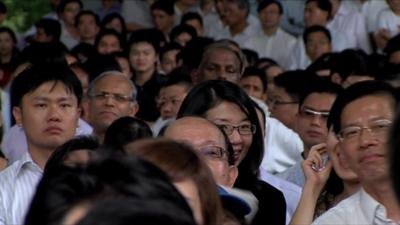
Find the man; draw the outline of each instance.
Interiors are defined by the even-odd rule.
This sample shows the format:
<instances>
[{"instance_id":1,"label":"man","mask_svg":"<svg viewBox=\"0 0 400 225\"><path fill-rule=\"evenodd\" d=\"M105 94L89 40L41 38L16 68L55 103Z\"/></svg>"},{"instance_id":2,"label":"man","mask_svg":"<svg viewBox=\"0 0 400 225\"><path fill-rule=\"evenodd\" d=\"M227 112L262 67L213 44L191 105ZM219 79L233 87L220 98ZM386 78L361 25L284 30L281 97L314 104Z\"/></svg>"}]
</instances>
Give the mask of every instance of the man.
<instances>
[{"instance_id":1,"label":"man","mask_svg":"<svg viewBox=\"0 0 400 225\"><path fill-rule=\"evenodd\" d=\"M108 71L101 74L92 81L88 89L88 113L89 123L93 128L94 135L98 137L101 142L104 138L104 134L107 128L117 119L124 116L134 116L138 110L139 107L136 101L136 97L137 91L134 85L130 79L120 72L116 71Z\"/></svg>"},{"instance_id":2,"label":"man","mask_svg":"<svg viewBox=\"0 0 400 225\"><path fill-rule=\"evenodd\" d=\"M395 110L398 105L398 96L396 90L388 84L376 81L365 81L356 84L344 90L338 97L332 109L332 113L329 119L332 122L334 131L338 136L340 148L343 150L343 155L348 162L351 169L356 172L360 180L362 188L353 195L344 200L317 219L313 224L394 224L400 222L400 206L396 198L389 171L389 161L390 157L387 140L389 130L395 115Z\"/></svg>"},{"instance_id":3,"label":"man","mask_svg":"<svg viewBox=\"0 0 400 225\"><path fill-rule=\"evenodd\" d=\"M80 12L79 13L75 19L75 24L79 34L80 42L83 43L87 43L93 45L94 45L96 37L96 36L100 29L99 27L100 21L98 15L96 14L92 11L88 10L84 10Z\"/></svg>"},{"instance_id":4,"label":"man","mask_svg":"<svg viewBox=\"0 0 400 225\"><path fill-rule=\"evenodd\" d=\"M151 13L155 29L159 30L164 34L165 38L168 38L170 32L174 26L174 7L173 2L169 1L155 1L151 6Z\"/></svg>"},{"instance_id":5,"label":"man","mask_svg":"<svg viewBox=\"0 0 400 225\"><path fill-rule=\"evenodd\" d=\"M201 117L184 117L175 121L166 128L163 136L175 140L175 141L188 143L194 147L201 155L203 155L217 183L224 186L232 187L238 175L238 171L233 161L233 150L229 143L229 141L220 129L213 123Z\"/></svg>"},{"instance_id":6,"label":"man","mask_svg":"<svg viewBox=\"0 0 400 225\"><path fill-rule=\"evenodd\" d=\"M247 67L244 72L240 80L240 86L241 86L243 90L245 90L248 95L252 97L260 100L264 102L267 98L267 80L264 71L255 67Z\"/></svg>"},{"instance_id":7,"label":"man","mask_svg":"<svg viewBox=\"0 0 400 225\"><path fill-rule=\"evenodd\" d=\"M36 33L34 37L34 41L39 42L59 42L61 33L61 27L60 23L56 20L48 18L44 18L40 20L35 24L36 29Z\"/></svg>"},{"instance_id":8,"label":"man","mask_svg":"<svg viewBox=\"0 0 400 225\"><path fill-rule=\"evenodd\" d=\"M341 91L341 87L338 85L322 79L321 80L317 80L310 84L310 89L306 95L300 101L298 111L296 115L296 130L303 142L303 149L302 158L307 158L312 146L325 142L328 136L327 119L330 113L330 110L337 95ZM298 186L303 187L305 182L305 177L301 165L301 161L282 173L278 174L278 176L298 185Z\"/></svg>"},{"instance_id":9,"label":"man","mask_svg":"<svg viewBox=\"0 0 400 225\"><path fill-rule=\"evenodd\" d=\"M0 175L0 224L24 224L24 218L35 190L36 186L42 175L44 166L49 158L56 148L74 136L78 123L80 112L79 106L82 95L82 89L79 81L71 70L64 65L60 65L46 64L47 65L35 66L30 67L18 75L13 82L11 90L13 113L16 123L25 130L28 146L28 152L24 153L22 157L3 171Z\"/></svg>"},{"instance_id":10,"label":"man","mask_svg":"<svg viewBox=\"0 0 400 225\"><path fill-rule=\"evenodd\" d=\"M279 65L285 68L288 68L290 63L290 56L292 49L295 45L296 39L292 36L280 28L280 23L282 19L283 14L283 10L282 6L280 2L275 0L266 0L260 2L257 9L262 28L262 30L245 42L245 47L255 51L258 53L259 57L266 57L271 58L277 61ZM278 51L275 49L285 49L285 51Z\"/></svg>"},{"instance_id":11,"label":"man","mask_svg":"<svg viewBox=\"0 0 400 225\"><path fill-rule=\"evenodd\" d=\"M62 31L60 39L63 44L69 49L71 49L76 46L79 42L79 33L76 27L76 22L75 18L83 7L83 3L79 0L62 0L58 6L57 8L57 12L58 16L60 19L61 27Z\"/></svg>"}]
</instances>

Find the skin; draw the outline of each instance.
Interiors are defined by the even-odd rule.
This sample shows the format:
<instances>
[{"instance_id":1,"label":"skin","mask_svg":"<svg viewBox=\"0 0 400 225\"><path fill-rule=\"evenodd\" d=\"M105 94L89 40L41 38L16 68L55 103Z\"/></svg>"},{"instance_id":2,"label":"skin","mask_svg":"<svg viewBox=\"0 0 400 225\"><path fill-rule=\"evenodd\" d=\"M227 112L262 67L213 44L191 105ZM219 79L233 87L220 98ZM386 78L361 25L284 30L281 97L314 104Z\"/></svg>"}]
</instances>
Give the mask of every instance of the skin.
<instances>
[{"instance_id":1,"label":"skin","mask_svg":"<svg viewBox=\"0 0 400 225\"><path fill-rule=\"evenodd\" d=\"M34 38L36 42L42 43L46 43L51 42L53 41L53 37L46 34L45 30L42 28L37 28L36 34L35 34Z\"/></svg>"},{"instance_id":2,"label":"skin","mask_svg":"<svg viewBox=\"0 0 400 225\"><path fill-rule=\"evenodd\" d=\"M230 31L233 36L240 33L241 32L246 28L248 24L247 19L247 13L246 9L241 9L236 3L230 2L226 2L225 5L225 21L228 26Z\"/></svg>"},{"instance_id":3,"label":"skin","mask_svg":"<svg viewBox=\"0 0 400 225\"><path fill-rule=\"evenodd\" d=\"M317 31L319 32L314 32L308 35L307 40L305 44L305 48L307 56L314 62L317 59L321 56L326 53L331 53L332 49L331 43L329 39L325 34L325 33L321 32Z\"/></svg>"},{"instance_id":4,"label":"skin","mask_svg":"<svg viewBox=\"0 0 400 225\"><path fill-rule=\"evenodd\" d=\"M262 10L259 12L259 16L262 27L265 33L268 35L275 33L280 23L282 15L280 14L278 5L276 4L270 4L270 5L266 7Z\"/></svg>"},{"instance_id":5,"label":"skin","mask_svg":"<svg viewBox=\"0 0 400 225\"><path fill-rule=\"evenodd\" d=\"M204 30L203 26L200 22L200 21L196 19L191 19L193 20L189 20L185 22L185 24L191 26L196 29L196 32L198 37L202 37L204 34Z\"/></svg>"},{"instance_id":6,"label":"skin","mask_svg":"<svg viewBox=\"0 0 400 225\"><path fill-rule=\"evenodd\" d=\"M70 2L72 3L67 4L64 10L61 15L61 17L66 24L70 26L74 26L75 21L75 17L76 17L80 10L81 9L79 4L75 2Z\"/></svg>"},{"instance_id":7,"label":"skin","mask_svg":"<svg viewBox=\"0 0 400 225\"><path fill-rule=\"evenodd\" d=\"M14 49L15 44L12 39L10 35L6 32L2 32L1 34L0 32L0 56L4 57L5 56L11 55L12 53L13 47Z\"/></svg>"},{"instance_id":8,"label":"skin","mask_svg":"<svg viewBox=\"0 0 400 225\"><path fill-rule=\"evenodd\" d=\"M105 25L105 28L112 29L116 30L117 32L122 33L122 25L120 20L116 18L114 18L111 22Z\"/></svg>"},{"instance_id":9,"label":"skin","mask_svg":"<svg viewBox=\"0 0 400 225\"><path fill-rule=\"evenodd\" d=\"M164 74L169 74L171 71L177 67L176 57L180 50L170 50L172 51L165 52L162 57L161 62L161 69L166 73Z\"/></svg>"},{"instance_id":10,"label":"skin","mask_svg":"<svg viewBox=\"0 0 400 225\"><path fill-rule=\"evenodd\" d=\"M256 76L246 76L248 77L243 77L240 81L240 85L245 91L248 95L264 101L266 100L266 94L260 78Z\"/></svg>"},{"instance_id":11,"label":"skin","mask_svg":"<svg viewBox=\"0 0 400 225\"><path fill-rule=\"evenodd\" d=\"M89 98L89 111L88 109L89 122L94 129L94 133L102 140L105 132L108 127L117 119L124 116L134 116L138 110L138 105L134 102L118 102L109 97L105 100L100 100L92 98ZM129 79L125 76L110 75L102 78L101 80L97 81L96 85L93 90L93 94L104 92L129 96L131 95L131 88L129 84Z\"/></svg>"},{"instance_id":12,"label":"skin","mask_svg":"<svg viewBox=\"0 0 400 225\"><path fill-rule=\"evenodd\" d=\"M177 43L184 47L192 38L192 36L188 33L185 32L180 34L173 40Z\"/></svg>"},{"instance_id":13,"label":"skin","mask_svg":"<svg viewBox=\"0 0 400 225\"><path fill-rule=\"evenodd\" d=\"M159 106L160 114L161 118L166 119L174 117L176 117L177 114L184 98L186 97L187 93L187 89L185 86L176 84L178 85L173 85L161 88L159 94Z\"/></svg>"},{"instance_id":14,"label":"skin","mask_svg":"<svg viewBox=\"0 0 400 225\"><path fill-rule=\"evenodd\" d=\"M90 41L94 44L94 40L99 30L99 28L96 23L95 18L91 15L84 15L80 16L77 27L81 40L82 41Z\"/></svg>"},{"instance_id":15,"label":"skin","mask_svg":"<svg viewBox=\"0 0 400 225\"><path fill-rule=\"evenodd\" d=\"M202 215L202 208L199 193L199 191L195 183L192 179L185 179L185 180L177 182L173 182L174 186L176 187L186 200L192 210L196 223L200 225L204 224L203 221L204 219Z\"/></svg>"},{"instance_id":16,"label":"skin","mask_svg":"<svg viewBox=\"0 0 400 225\"><path fill-rule=\"evenodd\" d=\"M174 19L175 18L174 15L170 15L165 12L165 11L157 9L156 9L151 12L152 14L153 21L155 28L161 31L165 34L168 34L172 28L173 27Z\"/></svg>"},{"instance_id":17,"label":"skin","mask_svg":"<svg viewBox=\"0 0 400 225\"><path fill-rule=\"evenodd\" d=\"M116 59L118 63L121 68L123 74L127 76L129 78L133 77L132 76L132 74L128 59L124 57L116 57Z\"/></svg>"},{"instance_id":18,"label":"skin","mask_svg":"<svg viewBox=\"0 0 400 225\"><path fill-rule=\"evenodd\" d=\"M296 128L296 125L295 118L298 111L298 107L299 107L298 103L290 104L273 104L273 106L270 102L268 105L271 113L271 116L277 119L289 128L294 129ZM284 88L276 86L275 86L273 90L272 91L268 93L268 98L271 99L276 99L283 102L294 102L294 99L286 92Z\"/></svg>"},{"instance_id":19,"label":"skin","mask_svg":"<svg viewBox=\"0 0 400 225\"><path fill-rule=\"evenodd\" d=\"M75 131L78 125L78 121L80 114L77 98L60 82L49 81L44 83L34 90L24 95L19 106L13 108L13 114L17 124L23 127L28 141L28 150L31 155L33 160L42 168L44 168L45 163L53 151L60 145L64 143L75 135Z\"/></svg>"},{"instance_id":20,"label":"skin","mask_svg":"<svg viewBox=\"0 0 400 225\"><path fill-rule=\"evenodd\" d=\"M180 142L188 143L193 146L196 151L200 151L201 148L207 146L218 146L227 149L222 132L207 120L203 118L195 117L185 117L177 120L170 125L164 133L164 137ZM238 175L237 167L229 164L227 159L211 159L204 157L206 163L210 169L216 182L221 185L229 187L232 187Z\"/></svg>"},{"instance_id":21,"label":"skin","mask_svg":"<svg viewBox=\"0 0 400 225\"><path fill-rule=\"evenodd\" d=\"M155 69L155 64L157 61L157 57L158 57L152 45L146 42L141 42L134 44L131 46L129 58L130 64L135 71L139 73L150 73L152 74Z\"/></svg>"},{"instance_id":22,"label":"skin","mask_svg":"<svg viewBox=\"0 0 400 225\"><path fill-rule=\"evenodd\" d=\"M305 6L304 13L304 20L306 27L310 27L314 25L317 25L324 26L327 24L329 16L329 13L326 11L321 10L317 5L316 2L310 2Z\"/></svg>"},{"instance_id":23,"label":"skin","mask_svg":"<svg viewBox=\"0 0 400 225\"><path fill-rule=\"evenodd\" d=\"M112 35L104 35L100 40L97 47L97 52L98 50L99 54L108 54L122 51L119 40L116 36Z\"/></svg>"},{"instance_id":24,"label":"skin","mask_svg":"<svg viewBox=\"0 0 400 225\"><path fill-rule=\"evenodd\" d=\"M234 126L245 125L251 124L246 114L241 110L239 106L234 103L223 101L210 109L206 113L206 118L218 125L230 125ZM235 165L239 165L240 163L246 155L251 145L253 139L253 135L243 135L239 134L238 130L236 128L230 136L229 134L229 139L233 147L234 153Z\"/></svg>"}]
</instances>

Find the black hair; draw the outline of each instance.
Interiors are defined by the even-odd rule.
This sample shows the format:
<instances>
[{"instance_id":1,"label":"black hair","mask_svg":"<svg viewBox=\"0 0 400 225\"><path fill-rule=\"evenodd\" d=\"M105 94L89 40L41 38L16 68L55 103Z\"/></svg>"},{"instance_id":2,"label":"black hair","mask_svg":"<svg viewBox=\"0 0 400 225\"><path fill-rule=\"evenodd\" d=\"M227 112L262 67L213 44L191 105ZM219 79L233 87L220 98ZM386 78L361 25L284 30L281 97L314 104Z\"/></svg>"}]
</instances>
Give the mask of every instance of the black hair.
<instances>
[{"instance_id":1,"label":"black hair","mask_svg":"<svg viewBox=\"0 0 400 225\"><path fill-rule=\"evenodd\" d=\"M169 74L167 79L160 87L160 89L163 88L175 85L183 85L188 92L193 86L193 84L190 75L186 73L179 68L176 68Z\"/></svg>"},{"instance_id":2,"label":"black hair","mask_svg":"<svg viewBox=\"0 0 400 225\"><path fill-rule=\"evenodd\" d=\"M370 74L369 67L368 56L365 52L361 50L356 50L348 49L339 53L333 62L331 73L331 77L335 72L339 75L342 81L345 81L348 77L353 75L372 76Z\"/></svg>"},{"instance_id":3,"label":"black hair","mask_svg":"<svg viewBox=\"0 0 400 225\"><path fill-rule=\"evenodd\" d=\"M19 43L17 41L16 35L14 31L8 27L3 26L1 27L0 28L0 33L7 33L9 34L11 38L14 43L15 44Z\"/></svg>"},{"instance_id":4,"label":"black hair","mask_svg":"<svg viewBox=\"0 0 400 225\"><path fill-rule=\"evenodd\" d=\"M37 28L42 28L48 36L53 36L54 40L55 41L59 41L61 34L61 25L59 21L49 18L44 18L40 20L35 24L36 29Z\"/></svg>"},{"instance_id":5,"label":"black hair","mask_svg":"<svg viewBox=\"0 0 400 225\"><path fill-rule=\"evenodd\" d=\"M17 61L20 63L28 62L32 64L37 64L58 63L68 65L65 57L68 52L68 50L65 45L60 42L56 42L42 43L35 42L24 48L22 52L18 56Z\"/></svg>"},{"instance_id":6,"label":"black hair","mask_svg":"<svg viewBox=\"0 0 400 225\"><path fill-rule=\"evenodd\" d=\"M247 11L247 15L249 14L250 10L250 4L248 0L226 0L226 2L228 2L236 4L239 7L237 8L244 9Z\"/></svg>"},{"instance_id":7,"label":"black hair","mask_svg":"<svg viewBox=\"0 0 400 225\"><path fill-rule=\"evenodd\" d=\"M332 42L332 38L329 30L326 28L322 26L317 25L313 25L313 26L306 28L303 34L303 40L305 45L307 44L308 36L309 38L310 34L317 32L322 32L328 39L330 43Z\"/></svg>"},{"instance_id":8,"label":"black hair","mask_svg":"<svg viewBox=\"0 0 400 225\"><path fill-rule=\"evenodd\" d=\"M105 133L104 140L104 145L110 147L105 149L113 149L122 153L124 150L124 146L132 142L145 138L149 138L153 137L152 131L148 125L143 121L139 119L131 117L121 117L113 122L107 129Z\"/></svg>"},{"instance_id":9,"label":"black hair","mask_svg":"<svg viewBox=\"0 0 400 225\"><path fill-rule=\"evenodd\" d=\"M122 71L118 62L114 55L110 54L103 55L97 54L88 59L83 65L83 67L89 74L89 82L91 82L97 77L104 72L109 71L117 71L121 72Z\"/></svg>"},{"instance_id":10,"label":"black hair","mask_svg":"<svg viewBox=\"0 0 400 225\"><path fill-rule=\"evenodd\" d=\"M333 130L337 135L341 129L341 118L343 109L349 104L354 101L365 96L382 95L390 97L394 105L394 109L398 105L398 101L399 97L396 89L389 84L382 81L363 81L354 84L343 90L337 97L331 109L327 122L328 127L333 126Z\"/></svg>"},{"instance_id":11,"label":"black hair","mask_svg":"<svg viewBox=\"0 0 400 225\"><path fill-rule=\"evenodd\" d=\"M317 74L317 72L323 70L327 70L331 71L333 66L337 59L339 53L326 53L322 55L306 68L306 71L312 73Z\"/></svg>"},{"instance_id":12,"label":"black hair","mask_svg":"<svg viewBox=\"0 0 400 225\"><path fill-rule=\"evenodd\" d=\"M77 98L78 105L80 104L82 96L82 88L80 82L72 70L68 66L64 64L54 63L49 63L45 64L35 65L30 66L19 74L13 81L11 85L11 107L21 106L22 99L25 95L34 91L38 88L43 84L47 82L59 82L65 85L68 90Z\"/></svg>"},{"instance_id":13,"label":"black hair","mask_svg":"<svg viewBox=\"0 0 400 225\"><path fill-rule=\"evenodd\" d=\"M325 77L322 77L314 76L310 83L308 84L309 86L303 96L300 97L299 106L300 107L301 107L305 99L310 95L314 93L327 93L332 94L336 96L344 89L339 85L330 81L330 80Z\"/></svg>"},{"instance_id":14,"label":"black hair","mask_svg":"<svg viewBox=\"0 0 400 225\"><path fill-rule=\"evenodd\" d=\"M135 199L144 201L161 199L169 202L180 208L184 214L179 216L191 217L191 212L189 207L185 200L170 181L167 175L154 165L148 162L133 156L125 156L121 157L111 156L90 161L85 167L69 167L61 165L54 169L43 174L42 178L38 185L29 210L25 219L25 225L47 224L51 225L56 224L61 224L66 214L72 209L80 204L87 202L92 205L94 205L101 200L118 198L131 199Z\"/></svg>"},{"instance_id":15,"label":"black hair","mask_svg":"<svg viewBox=\"0 0 400 225\"><path fill-rule=\"evenodd\" d=\"M164 45L161 43L165 42L165 40L164 35L161 33L162 37L164 40L161 40L161 37L156 34L160 32L162 32L156 29L143 29L132 32L129 42L129 48L132 48L133 45L136 44L144 42L150 44L154 49L157 55L160 51L160 47ZM130 49L127 50L130 51Z\"/></svg>"},{"instance_id":16,"label":"black hair","mask_svg":"<svg viewBox=\"0 0 400 225\"><path fill-rule=\"evenodd\" d=\"M270 65L274 65L279 66L279 65L274 59L265 57L261 57L263 58L259 58L255 65L258 68L265 70L263 67L270 66ZM267 64L268 65L263 65L263 64Z\"/></svg>"},{"instance_id":17,"label":"black hair","mask_svg":"<svg viewBox=\"0 0 400 225\"><path fill-rule=\"evenodd\" d=\"M264 0L260 1L257 8L257 12L259 13L264 9L269 6L273 4L277 5L277 6L279 10L279 14L282 15L283 13L283 9L282 5L279 1L273 0Z\"/></svg>"},{"instance_id":18,"label":"black hair","mask_svg":"<svg viewBox=\"0 0 400 225\"><path fill-rule=\"evenodd\" d=\"M97 50L96 49L92 44L86 43L80 43L74 47L71 51L71 54L75 56L80 62L80 63L84 63L89 59L93 57L97 54ZM82 61L82 57L86 57L86 61Z\"/></svg>"},{"instance_id":19,"label":"black hair","mask_svg":"<svg viewBox=\"0 0 400 225\"><path fill-rule=\"evenodd\" d=\"M183 47L177 43L173 42L171 42L167 44L161 48L159 56L160 60L162 60L164 54L168 52L173 50L177 50L182 51Z\"/></svg>"},{"instance_id":20,"label":"black hair","mask_svg":"<svg viewBox=\"0 0 400 225\"><path fill-rule=\"evenodd\" d=\"M183 33L185 33L189 34L192 38L192 39L197 37L197 33L194 27L193 27L189 25L184 24L180 24L180 25L175 26L171 31L169 35L171 41L174 41L175 39L176 38Z\"/></svg>"},{"instance_id":21,"label":"black hair","mask_svg":"<svg viewBox=\"0 0 400 225\"><path fill-rule=\"evenodd\" d=\"M244 72L241 78L242 79L246 77L256 76L257 77L261 80L261 83L263 87L264 93L267 91L267 79L264 71L255 67L247 67Z\"/></svg>"},{"instance_id":22,"label":"black hair","mask_svg":"<svg viewBox=\"0 0 400 225\"><path fill-rule=\"evenodd\" d=\"M296 70L294 71L290 71L284 72L273 79L274 84L278 87L283 88L292 99L294 101L295 101L299 102L303 97L307 91L312 80L315 79L316 75L315 74L311 74L303 70Z\"/></svg>"},{"instance_id":23,"label":"black hair","mask_svg":"<svg viewBox=\"0 0 400 225\"><path fill-rule=\"evenodd\" d=\"M162 11L166 13L171 16L175 14L174 5L173 1L168 0L164 0L162 1L156 1L151 5L150 9L151 11L158 10Z\"/></svg>"},{"instance_id":24,"label":"black hair","mask_svg":"<svg viewBox=\"0 0 400 225\"><path fill-rule=\"evenodd\" d=\"M199 13L193 12L189 12L185 13L181 18L181 20L180 24L187 24L185 23L191 20L195 20L199 21L199 22L203 27L203 20L201 16L200 17Z\"/></svg>"},{"instance_id":25,"label":"black hair","mask_svg":"<svg viewBox=\"0 0 400 225\"><path fill-rule=\"evenodd\" d=\"M57 13L59 13L59 14L64 12L66 5L68 5L70 3L78 3L80 7L81 10L83 8L83 4L81 0L61 0L57 8Z\"/></svg>"},{"instance_id":26,"label":"black hair","mask_svg":"<svg viewBox=\"0 0 400 225\"><path fill-rule=\"evenodd\" d=\"M122 26L121 37L123 37L125 42L126 42L127 35L127 31L126 24L124 17L121 16L121 14L114 12L116 13L111 13L105 16L102 20L100 25L102 29L105 29L107 24L111 22L115 19L118 19L120 22Z\"/></svg>"},{"instance_id":27,"label":"black hair","mask_svg":"<svg viewBox=\"0 0 400 225\"><path fill-rule=\"evenodd\" d=\"M181 58L183 67L186 67L187 71L193 71L193 70L198 68L199 66L204 52L207 47L208 46L213 43L214 40L212 38L202 37L196 37L198 38L193 38L188 42L186 44L185 48L183 48L181 52L177 55L177 58Z\"/></svg>"},{"instance_id":28,"label":"black hair","mask_svg":"<svg viewBox=\"0 0 400 225\"><path fill-rule=\"evenodd\" d=\"M311 2L315 2L318 8L324 11L328 12L328 19L330 19L332 15L332 3L328 0L307 0L305 4L306 5Z\"/></svg>"},{"instance_id":29,"label":"black hair","mask_svg":"<svg viewBox=\"0 0 400 225\"><path fill-rule=\"evenodd\" d=\"M126 42L125 38L121 37L123 36L115 30L114 29L110 29L104 28L105 29L101 29L99 33L96 36L95 43L94 45L97 50L99 43L104 36L108 36L108 35L116 37L118 39L120 47L121 47L122 51L125 49L126 49Z\"/></svg>"},{"instance_id":30,"label":"black hair","mask_svg":"<svg viewBox=\"0 0 400 225\"><path fill-rule=\"evenodd\" d=\"M255 65L259 58L259 56L257 52L253 50L249 49L241 49L241 50L245 56L248 64L249 66L253 66Z\"/></svg>"},{"instance_id":31,"label":"black hair","mask_svg":"<svg viewBox=\"0 0 400 225\"><path fill-rule=\"evenodd\" d=\"M253 136L253 141L246 156L238 166L240 175L237 180L236 185L243 188L248 189L254 185L258 178L259 167L263 157L264 147L263 137L261 131L261 129L257 115L251 99L248 96L239 86L228 81L216 80L210 80L198 84L190 91L184 100L178 113L176 118L180 118L184 116L203 116L203 118L208 111L223 101L227 101L236 104L246 115L252 124L256 125L256 131Z\"/></svg>"},{"instance_id":32,"label":"black hair","mask_svg":"<svg viewBox=\"0 0 400 225\"><path fill-rule=\"evenodd\" d=\"M385 54L386 53L388 57L389 56L395 52L400 51L400 34L397 34L397 35L391 38L388 42L384 50Z\"/></svg>"},{"instance_id":33,"label":"black hair","mask_svg":"<svg viewBox=\"0 0 400 225\"><path fill-rule=\"evenodd\" d=\"M75 27L79 26L80 20L81 17L86 15L91 16L93 17L97 26L100 26L100 19L98 15L92 11L90 10L83 10L79 12L75 18Z\"/></svg>"}]
</instances>

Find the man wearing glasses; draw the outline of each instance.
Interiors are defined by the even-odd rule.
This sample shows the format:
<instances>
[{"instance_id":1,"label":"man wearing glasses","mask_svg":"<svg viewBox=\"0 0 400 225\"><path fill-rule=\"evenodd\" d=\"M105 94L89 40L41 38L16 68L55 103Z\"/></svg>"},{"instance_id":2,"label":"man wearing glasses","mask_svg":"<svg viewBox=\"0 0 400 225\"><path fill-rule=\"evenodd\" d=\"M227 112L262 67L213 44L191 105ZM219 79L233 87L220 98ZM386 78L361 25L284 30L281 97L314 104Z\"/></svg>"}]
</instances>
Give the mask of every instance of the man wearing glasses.
<instances>
[{"instance_id":1,"label":"man wearing glasses","mask_svg":"<svg viewBox=\"0 0 400 225\"><path fill-rule=\"evenodd\" d=\"M130 79L120 72L116 71L108 71L101 74L92 81L88 89L88 101L89 105L88 116L90 125L92 126L94 135L98 137L100 141L103 141L106 129L118 118L126 116L134 116L138 110L139 107L136 101L136 97L137 91L134 85Z\"/></svg>"},{"instance_id":2,"label":"man wearing glasses","mask_svg":"<svg viewBox=\"0 0 400 225\"><path fill-rule=\"evenodd\" d=\"M325 143L328 135L327 123L327 119L330 113L330 110L335 100L338 93L342 90L340 86L331 82L326 80L319 79L310 84L310 89L299 102L298 112L296 115L296 130L303 142L303 151L302 155L303 159L306 159L312 146L322 143ZM292 167L282 173L278 174L278 176L298 185L303 188L305 181L305 177L301 165L301 160Z\"/></svg>"},{"instance_id":3,"label":"man wearing glasses","mask_svg":"<svg viewBox=\"0 0 400 225\"><path fill-rule=\"evenodd\" d=\"M344 91L338 97L333 106L329 120L332 121L334 131L338 137L340 147L343 151L344 156L348 162L351 169L356 172L360 180L362 188L353 195L342 201L336 206L328 211L316 220L313 224L398 224L400 221L400 206L397 201L389 172L389 160L390 156L387 141L389 132L398 102L398 97L395 89L388 84L376 81L366 81L355 84Z\"/></svg>"}]
</instances>

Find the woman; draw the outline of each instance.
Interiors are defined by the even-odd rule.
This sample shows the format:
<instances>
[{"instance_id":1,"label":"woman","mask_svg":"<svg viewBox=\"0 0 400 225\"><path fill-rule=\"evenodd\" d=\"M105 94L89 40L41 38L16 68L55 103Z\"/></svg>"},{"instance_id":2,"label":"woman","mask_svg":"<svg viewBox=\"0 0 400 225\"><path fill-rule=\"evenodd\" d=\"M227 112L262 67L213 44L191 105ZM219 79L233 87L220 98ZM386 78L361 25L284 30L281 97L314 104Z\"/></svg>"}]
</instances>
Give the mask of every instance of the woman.
<instances>
[{"instance_id":1,"label":"woman","mask_svg":"<svg viewBox=\"0 0 400 225\"><path fill-rule=\"evenodd\" d=\"M18 53L19 52L17 48L17 41L15 33L9 28L7 27L0 27L0 66L3 73L0 77L0 86L3 87L7 85L10 80L11 76L17 65L16 64L15 60Z\"/></svg>"},{"instance_id":2,"label":"woman","mask_svg":"<svg viewBox=\"0 0 400 225\"><path fill-rule=\"evenodd\" d=\"M252 223L253 224L285 224L285 219L286 205L282 193L270 185L258 179L259 168L263 155L263 139L262 132L256 112L251 100L248 96L239 86L227 81L216 80L212 80L201 83L193 88L188 94L182 104L179 112L177 118L192 115L202 116L213 122L222 128L227 134L234 149L234 158L239 170L239 175L234 187L236 187L251 191L257 198L259 202L259 210Z\"/></svg>"},{"instance_id":3,"label":"woman","mask_svg":"<svg viewBox=\"0 0 400 225\"><path fill-rule=\"evenodd\" d=\"M112 29L102 29L96 37L95 44L96 49L99 54L109 54L117 52L122 52L125 48L125 39L116 31Z\"/></svg>"}]
</instances>

